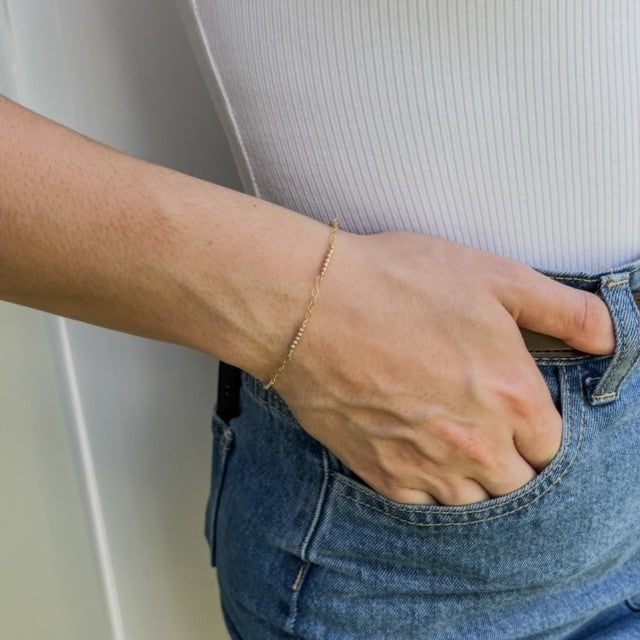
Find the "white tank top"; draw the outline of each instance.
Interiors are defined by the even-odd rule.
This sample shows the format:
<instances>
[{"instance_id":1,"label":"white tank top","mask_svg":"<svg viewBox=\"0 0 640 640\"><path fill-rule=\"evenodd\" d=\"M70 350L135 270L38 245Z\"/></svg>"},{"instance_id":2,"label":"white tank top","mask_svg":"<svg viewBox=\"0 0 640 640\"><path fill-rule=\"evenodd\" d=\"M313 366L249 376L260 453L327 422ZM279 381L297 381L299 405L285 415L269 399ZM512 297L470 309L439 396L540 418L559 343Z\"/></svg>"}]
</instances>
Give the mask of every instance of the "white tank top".
<instances>
[{"instance_id":1,"label":"white tank top","mask_svg":"<svg viewBox=\"0 0 640 640\"><path fill-rule=\"evenodd\" d=\"M438 236L548 269L593 271L617 266L640 257L640 2L633 0L197 0L176 0L232 148L246 192L326 222L338 215L343 229L359 233L401 229Z\"/></svg>"}]
</instances>

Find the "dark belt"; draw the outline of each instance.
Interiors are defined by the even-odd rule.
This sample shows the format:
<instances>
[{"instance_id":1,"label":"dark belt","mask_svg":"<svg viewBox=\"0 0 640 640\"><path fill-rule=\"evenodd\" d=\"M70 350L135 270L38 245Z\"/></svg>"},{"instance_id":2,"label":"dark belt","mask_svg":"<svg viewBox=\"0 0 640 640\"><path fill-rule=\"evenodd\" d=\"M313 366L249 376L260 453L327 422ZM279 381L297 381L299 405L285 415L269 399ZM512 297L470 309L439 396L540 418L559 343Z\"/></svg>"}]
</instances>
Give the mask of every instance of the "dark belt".
<instances>
[{"instance_id":1,"label":"dark belt","mask_svg":"<svg viewBox=\"0 0 640 640\"><path fill-rule=\"evenodd\" d=\"M222 361L219 362L218 389L216 407L216 412L222 420L228 421L240 414L240 401L241 369Z\"/></svg>"},{"instance_id":2,"label":"dark belt","mask_svg":"<svg viewBox=\"0 0 640 640\"><path fill-rule=\"evenodd\" d=\"M217 407L217 413L223 420L227 421L240 414L240 394L239 396L241 369L221 361L219 369ZM526 346L534 358L551 359L571 359L588 357L594 355L574 349L560 339L555 337L520 328ZM640 309L640 292L633 294L636 304Z\"/></svg>"},{"instance_id":3,"label":"dark belt","mask_svg":"<svg viewBox=\"0 0 640 640\"><path fill-rule=\"evenodd\" d=\"M520 328L522 334L526 345L534 358L562 358L567 359L582 358L594 355L572 348L559 338L531 331L526 329ZM640 309L640 292L632 294L636 304Z\"/></svg>"}]
</instances>

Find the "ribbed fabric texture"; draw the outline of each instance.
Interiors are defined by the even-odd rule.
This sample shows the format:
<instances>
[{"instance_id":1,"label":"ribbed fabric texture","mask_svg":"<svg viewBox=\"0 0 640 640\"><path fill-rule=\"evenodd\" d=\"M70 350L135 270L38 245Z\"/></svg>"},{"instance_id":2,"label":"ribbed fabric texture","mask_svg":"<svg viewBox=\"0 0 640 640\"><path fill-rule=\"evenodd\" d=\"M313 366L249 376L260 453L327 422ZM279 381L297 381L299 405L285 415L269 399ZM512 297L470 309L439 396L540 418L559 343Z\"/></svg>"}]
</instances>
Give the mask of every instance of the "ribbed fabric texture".
<instances>
[{"instance_id":1,"label":"ribbed fabric texture","mask_svg":"<svg viewBox=\"0 0 640 640\"><path fill-rule=\"evenodd\" d=\"M397 229L435 235L548 269L595 271L640 257L640 4L636 0L177 0L189 3L208 56L204 71L217 86L217 107L227 122L238 161L251 193L326 222L338 215L343 228L360 233Z\"/></svg>"}]
</instances>

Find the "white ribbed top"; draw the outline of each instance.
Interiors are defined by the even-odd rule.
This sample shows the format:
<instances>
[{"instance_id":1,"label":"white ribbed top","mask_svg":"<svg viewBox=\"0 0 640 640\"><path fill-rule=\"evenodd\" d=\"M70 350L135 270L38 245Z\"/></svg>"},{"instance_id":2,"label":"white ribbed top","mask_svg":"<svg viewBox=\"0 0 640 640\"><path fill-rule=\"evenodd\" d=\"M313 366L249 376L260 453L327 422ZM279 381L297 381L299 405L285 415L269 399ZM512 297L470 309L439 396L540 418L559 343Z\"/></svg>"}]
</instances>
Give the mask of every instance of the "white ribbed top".
<instances>
[{"instance_id":1,"label":"white ribbed top","mask_svg":"<svg viewBox=\"0 0 640 640\"><path fill-rule=\"evenodd\" d=\"M338 215L342 228L361 233L395 229L436 235L548 269L593 271L617 266L640 256L640 1L626 0L177 0L233 149L247 192L326 222Z\"/></svg>"}]
</instances>

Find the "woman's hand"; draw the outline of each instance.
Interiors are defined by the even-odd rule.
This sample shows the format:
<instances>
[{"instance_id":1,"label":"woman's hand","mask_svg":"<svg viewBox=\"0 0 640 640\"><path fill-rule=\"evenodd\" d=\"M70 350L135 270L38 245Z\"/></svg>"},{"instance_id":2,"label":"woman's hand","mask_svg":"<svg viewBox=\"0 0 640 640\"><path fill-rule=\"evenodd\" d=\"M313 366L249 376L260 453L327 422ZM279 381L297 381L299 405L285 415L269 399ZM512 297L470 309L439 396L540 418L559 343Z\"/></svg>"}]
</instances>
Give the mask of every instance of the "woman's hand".
<instances>
[{"instance_id":1,"label":"woman's hand","mask_svg":"<svg viewBox=\"0 0 640 640\"><path fill-rule=\"evenodd\" d=\"M607 306L598 296L559 283L518 262L438 238L396 231L363 237L339 231L333 257L308 326L293 357L274 385L308 433L328 447L339 459L378 492L400 503L461 505L506 494L520 488L546 466L560 449L563 424L539 369L525 345L517 325L563 339L574 348L596 354L612 353L616 342Z\"/></svg>"}]
</instances>

